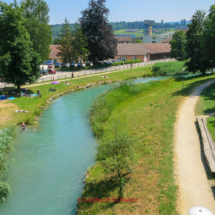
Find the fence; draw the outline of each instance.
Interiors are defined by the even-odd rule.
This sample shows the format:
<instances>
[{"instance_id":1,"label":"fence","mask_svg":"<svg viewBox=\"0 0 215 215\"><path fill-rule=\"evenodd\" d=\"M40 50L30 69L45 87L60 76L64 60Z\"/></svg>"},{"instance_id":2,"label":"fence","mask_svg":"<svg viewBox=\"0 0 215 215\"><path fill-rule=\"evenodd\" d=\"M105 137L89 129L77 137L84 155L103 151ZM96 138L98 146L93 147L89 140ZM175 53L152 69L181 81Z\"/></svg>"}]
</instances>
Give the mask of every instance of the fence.
<instances>
[{"instance_id":1,"label":"fence","mask_svg":"<svg viewBox=\"0 0 215 215\"><path fill-rule=\"evenodd\" d=\"M163 59L161 60L156 60L144 62L132 64L121 65L119 66L114 66L106 68L96 69L81 71L74 71L73 73L74 77L89 75L100 73L113 71L117 70L121 70L131 68L135 68L149 65L153 65L153 64L162 62L166 62L177 61L174 59ZM51 81L66 78L71 78L72 76L72 74L67 74L69 75L63 75L51 77L44 78L40 78L36 81L34 83L44 82L47 81ZM9 86L14 86L10 84L8 84L6 85ZM1 83L5 85L7 84L3 83ZM1 89L1 85L0 87Z\"/></svg>"}]
</instances>

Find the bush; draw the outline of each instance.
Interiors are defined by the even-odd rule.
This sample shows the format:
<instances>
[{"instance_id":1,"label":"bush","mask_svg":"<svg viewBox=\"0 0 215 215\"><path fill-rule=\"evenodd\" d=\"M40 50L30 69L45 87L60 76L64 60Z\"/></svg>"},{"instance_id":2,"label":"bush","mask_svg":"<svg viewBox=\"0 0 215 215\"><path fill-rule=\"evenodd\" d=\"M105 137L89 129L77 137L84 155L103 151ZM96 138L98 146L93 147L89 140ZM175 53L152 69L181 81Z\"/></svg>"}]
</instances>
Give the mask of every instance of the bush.
<instances>
[{"instance_id":1,"label":"bush","mask_svg":"<svg viewBox=\"0 0 215 215\"><path fill-rule=\"evenodd\" d=\"M5 199L10 192L11 188L10 190L10 187L8 183L0 182L0 203L2 203L6 200Z\"/></svg>"},{"instance_id":2,"label":"bush","mask_svg":"<svg viewBox=\"0 0 215 215\"><path fill-rule=\"evenodd\" d=\"M128 60L124 61L124 64L128 64L139 63L143 61L140 59L136 59L138 60Z\"/></svg>"},{"instance_id":3,"label":"bush","mask_svg":"<svg viewBox=\"0 0 215 215\"><path fill-rule=\"evenodd\" d=\"M181 75L185 75L189 74L189 72L181 70L186 68L184 67L185 61L173 61L175 62L158 63L154 64L152 68L152 71L154 75L165 76Z\"/></svg>"},{"instance_id":4,"label":"bush","mask_svg":"<svg viewBox=\"0 0 215 215\"><path fill-rule=\"evenodd\" d=\"M0 137L0 177L2 177L4 171L8 170L10 163L6 158L7 157L7 153L12 149L13 137L15 133L15 127L13 126L11 126L6 129L2 131L1 130ZM5 199L7 195L8 195L10 191L10 187L8 183L0 182L0 203L2 203Z\"/></svg>"},{"instance_id":5,"label":"bush","mask_svg":"<svg viewBox=\"0 0 215 215\"><path fill-rule=\"evenodd\" d=\"M111 66L115 66L124 65L124 62L122 60L121 62L117 62L109 64Z\"/></svg>"}]
</instances>

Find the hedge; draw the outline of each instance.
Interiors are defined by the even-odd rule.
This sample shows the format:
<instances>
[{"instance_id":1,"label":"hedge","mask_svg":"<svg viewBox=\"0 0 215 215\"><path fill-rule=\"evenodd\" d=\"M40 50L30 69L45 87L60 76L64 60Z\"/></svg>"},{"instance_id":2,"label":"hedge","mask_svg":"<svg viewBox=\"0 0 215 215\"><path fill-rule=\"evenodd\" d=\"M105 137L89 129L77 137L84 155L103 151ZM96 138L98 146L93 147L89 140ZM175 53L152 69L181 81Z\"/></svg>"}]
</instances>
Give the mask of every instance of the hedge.
<instances>
[{"instance_id":1,"label":"hedge","mask_svg":"<svg viewBox=\"0 0 215 215\"><path fill-rule=\"evenodd\" d=\"M128 60L124 61L124 64L128 64L139 63L143 61L140 59L136 59L138 60Z\"/></svg>"}]
</instances>

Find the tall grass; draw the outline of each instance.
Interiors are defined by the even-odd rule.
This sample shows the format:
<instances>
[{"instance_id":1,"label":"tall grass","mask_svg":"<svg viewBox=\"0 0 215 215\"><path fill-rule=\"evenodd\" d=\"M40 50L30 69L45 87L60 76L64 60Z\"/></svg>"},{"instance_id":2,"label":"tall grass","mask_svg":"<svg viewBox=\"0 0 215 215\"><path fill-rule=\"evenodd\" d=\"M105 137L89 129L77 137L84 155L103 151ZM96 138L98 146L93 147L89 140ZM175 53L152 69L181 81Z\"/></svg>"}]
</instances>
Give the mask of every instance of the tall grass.
<instances>
[{"instance_id":1,"label":"tall grass","mask_svg":"<svg viewBox=\"0 0 215 215\"><path fill-rule=\"evenodd\" d=\"M112 111L119 103L124 101L129 98L138 94L142 93L143 91L150 90L152 87L160 85L160 81L153 81L155 82L145 83L135 84L128 82L122 82L119 86L115 86L113 89L108 92L106 92L99 96L95 98L90 111L90 121L94 132L96 136L96 137L101 138L103 134L104 129L103 128L103 123L107 121Z\"/></svg>"},{"instance_id":2,"label":"tall grass","mask_svg":"<svg viewBox=\"0 0 215 215\"><path fill-rule=\"evenodd\" d=\"M154 64L152 68L152 71L154 75L165 76L183 75L186 75L190 73L186 71L183 71L187 68L184 66L185 62L186 61L173 61L175 62L158 63Z\"/></svg>"},{"instance_id":3,"label":"tall grass","mask_svg":"<svg viewBox=\"0 0 215 215\"><path fill-rule=\"evenodd\" d=\"M13 126L11 126L6 129L2 131L1 130L0 137L0 179L2 179L2 176L5 171L8 170L10 163L7 159L7 155L9 151L13 148L13 139L15 132L15 127ZM5 198L6 198L10 191L10 187L8 183L0 181L0 203L4 202Z\"/></svg>"}]
</instances>

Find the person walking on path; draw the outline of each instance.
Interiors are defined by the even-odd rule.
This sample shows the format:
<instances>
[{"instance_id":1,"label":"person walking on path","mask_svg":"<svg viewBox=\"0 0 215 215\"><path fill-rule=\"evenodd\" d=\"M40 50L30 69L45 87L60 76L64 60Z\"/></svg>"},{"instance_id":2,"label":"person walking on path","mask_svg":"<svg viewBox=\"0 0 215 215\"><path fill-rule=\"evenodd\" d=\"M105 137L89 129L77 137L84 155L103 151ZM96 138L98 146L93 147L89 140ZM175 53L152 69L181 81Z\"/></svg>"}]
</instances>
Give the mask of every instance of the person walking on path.
<instances>
[{"instance_id":1,"label":"person walking on path","mask_svg":"<svg viewBox=\"0 0 215 215\"><path fill-rule=\"evenodd\" d=\"M23 131L25 131L26 126L24 122L21 124L22 130Z\"/></svg>"},{"instance_id":2,"label":"person walking on path","mask_svg":"<svg viewBox=\"0 0 215 215\"><path fill-rule=\"evenodd\" d=\"M72 72L72 79L74 79L74 72Z\"/></svg>"},{"instance_id":3,"label":"person walking on path","mask_svg":"<svg viewBox=\"0 0 215 215\"><path fill-rule=\"evenodd\" d=\"M38 100L41 96L41 94L38 88L37 92L38 96Z\"/></svg>"}]
</instances>

